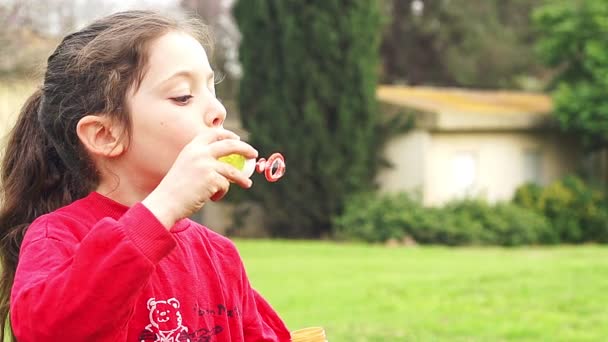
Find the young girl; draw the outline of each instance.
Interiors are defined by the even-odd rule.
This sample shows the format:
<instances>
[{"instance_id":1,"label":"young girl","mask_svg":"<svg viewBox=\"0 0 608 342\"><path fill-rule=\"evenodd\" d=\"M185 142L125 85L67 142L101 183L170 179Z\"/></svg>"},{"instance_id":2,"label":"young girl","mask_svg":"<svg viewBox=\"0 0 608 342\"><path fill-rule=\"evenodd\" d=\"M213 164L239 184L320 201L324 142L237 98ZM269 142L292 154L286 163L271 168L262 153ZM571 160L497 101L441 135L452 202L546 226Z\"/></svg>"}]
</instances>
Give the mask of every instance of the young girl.
<instances>
[{"instance_id":1,"label":"young girl","mask_svg":"<svg viewBox=\"0 0 608 342\"><path fill-rule=\"evenodd\" d=\"M206 37L199 23L190 20L175 21L151 12L132 11L111 15L65 38L49 58L43 84L25 104L9 141L2 166L2 204L0 223L2 267L0 320L7 325L9 318L15 336L20 342L35 341L290 341L290 333L273 309L251 286L236 248L229 240L188 219L208 201L221 199L232 183L248 189L252 182L231 166L216 159L235 152L252 159L257 156L256 150L222 127L227 112L215 96L213 75L203 43Z\"/></svg>"}]
</instances>

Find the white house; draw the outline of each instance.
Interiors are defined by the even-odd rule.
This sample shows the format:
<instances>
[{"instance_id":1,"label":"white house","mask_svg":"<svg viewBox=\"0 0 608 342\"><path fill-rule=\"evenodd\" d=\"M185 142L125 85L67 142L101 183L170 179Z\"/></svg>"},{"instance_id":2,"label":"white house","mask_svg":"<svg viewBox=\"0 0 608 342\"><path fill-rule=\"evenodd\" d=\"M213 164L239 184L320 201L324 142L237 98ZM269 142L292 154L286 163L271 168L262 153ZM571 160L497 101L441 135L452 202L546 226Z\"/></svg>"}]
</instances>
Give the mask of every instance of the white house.
<instances>
[{"instance_id":1,"label":"white house","mask_svg":"<svg viewBox=\"0 0 608 342\"><path fill-rule=\"evenodd\" d=\"M458 89L396 86L380 86L376 92L383 111L388 114L407 112L415 114L415 128L389 142L385 151L387 158L395 167L382 171L378 178L382 192L415 191L426 205L438 205L461 196L482 196L490 201L509 200L518 186L525 182L545 184L572 172L580 164L581 148L572 138L560 132L551 115L552 105L549 97L541 94L506 91L478 91Z\"/></svg>"}]
</instances>

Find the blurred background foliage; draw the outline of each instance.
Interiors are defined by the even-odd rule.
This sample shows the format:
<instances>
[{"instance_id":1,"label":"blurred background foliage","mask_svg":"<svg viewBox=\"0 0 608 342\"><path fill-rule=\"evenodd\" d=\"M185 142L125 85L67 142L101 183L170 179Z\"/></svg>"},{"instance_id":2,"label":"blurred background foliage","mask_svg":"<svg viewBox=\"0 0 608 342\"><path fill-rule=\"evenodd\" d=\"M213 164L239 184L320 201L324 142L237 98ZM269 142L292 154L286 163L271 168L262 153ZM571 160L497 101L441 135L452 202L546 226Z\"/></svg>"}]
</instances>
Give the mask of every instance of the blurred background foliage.
<instances>
[{"instance_id":1,"label":"blurred background foliage","mask_svg":"<svg viewBox=\"0 0 608 342\"><path fill-rule=\"evenodd\" d=\"M577 135L590 152L604 149L608 135L608 2L602 0L440 0L434 1L412 0L301 1L291 0L244 1L184 0L175 2L150 2L148 7L173 11L187 10L201 15L210 26L217 40L213 64L223 78L218 91L230 111L240 109L240 119L249 136L248 140L264 153L283 151L290 166L286 179L271 185L259 181L252 192L231 192L229 201L258 203L269 214L264 217L273 236L350 238L374 242L408 238L421 243L510 245L567 242L607 241L605 184L582 173L544 187L527 185L519 189L512 203L486 203L484 199L468 198L437 208L424 208L410 195L387 196L375 192L377 171L387 166L380 151L390 137L412 126L407 114L393 119L381 115L375 97L377 83L492 89L547 91L554 97L555 116L564 130ZM113 8L110 1L49 0L43 3L34 0L6 1L0 3L0 75L5 86L14 80L39 78L44 61L61 36ZM20 96L8 94L5 101Z\"/></svg>"},{"instance_id":2,"label":"blurred background foliage","mask_svg":"<svg viewBox=\"0 0 608 342\"><path fill-rule=\"evenodd\" d=\"M382 163L380 152L396 126L394 122L387 123L382 121L375 98L375 89L378 82L377 67L380 61L378 50L381 39L381 14L377 1L358 1L320 0L303 2L295 0L259 2L239 1L235 8L235 15L243 36L240 53L244 74L240 83L239 102L242 124L251 134L249 141L263 152L281 151L291 164L288 177L275 184L260 182L244 195L262 204L265 211L273 214L266 219L273 235L296 237L318 237L331 231L331 215L342 211L344 203L351 195L372 190L376 173Z\"/></svg>"},{"instance_id":3,"label":"blurred background foliage","mask_svg":"<svg viewBox=\"0 0 608 342\"><path fill-rule=\"evenodd\" d=\"M546 0L459 0L413 1L383 0L387 19L381 51L383 62L382 81L390 83L404 83L414 85L432 85L486 88L530 89L537 90L550 74L533 54L536 34L530 13Z\"/></svg>"},{"instance_id":4,"label":"blurred background foliage","mask_svg":"<svg viewBox=\"0 0 608 342\"><path fill-rule=\"evenodd\" d=\"M553 94L555 109L555 115L564 129L576 133L589 149L599 149L605 147L608 141L608 78L608 2L597 0L580 0L576 1L556 1L535 10L533 17L538 29L538 54L547 66L556 70L556 74L549 87Z\"/></svg>"}]
</instances>

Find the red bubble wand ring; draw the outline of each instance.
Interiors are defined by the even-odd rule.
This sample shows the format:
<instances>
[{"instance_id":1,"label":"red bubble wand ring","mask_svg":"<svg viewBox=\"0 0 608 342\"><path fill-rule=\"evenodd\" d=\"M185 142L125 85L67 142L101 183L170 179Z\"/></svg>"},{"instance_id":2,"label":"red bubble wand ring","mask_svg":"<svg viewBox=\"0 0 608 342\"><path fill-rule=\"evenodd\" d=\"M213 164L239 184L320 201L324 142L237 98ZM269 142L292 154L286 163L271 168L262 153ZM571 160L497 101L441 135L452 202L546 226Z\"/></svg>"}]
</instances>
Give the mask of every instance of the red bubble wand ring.
<instances>
[{"instance_id":1,"label":"red bubble wand ring","mask_svg":"<svg viewBox=\"0 0 608 342\"><path fill-rule=\"evenodd\" d=\"M261 158L256 161L255 159L246 159L242 155L236 154L232 154L219 158L220 161L230 164L242 172L248 177L252 177L251 176L255 170L258 173L263 173L268 182L276 182L284 176L286 169L286 165L284 157L281 153L274 153L267 159Z\"/></svg>"},{"instance_id":2,"label":"red bubble wand ring","mask_svg":"<svg viewBox=\"0 0 608 342\"><path fill-rule=\"evenodd\" d=\"M285 172L286 166L284 158L281 153L273 153L268 159L260 158L256 163L256 172L260 173L264 172L265 177L268 182L275 182L282 178Z\"/></svg>"}]
</instances>

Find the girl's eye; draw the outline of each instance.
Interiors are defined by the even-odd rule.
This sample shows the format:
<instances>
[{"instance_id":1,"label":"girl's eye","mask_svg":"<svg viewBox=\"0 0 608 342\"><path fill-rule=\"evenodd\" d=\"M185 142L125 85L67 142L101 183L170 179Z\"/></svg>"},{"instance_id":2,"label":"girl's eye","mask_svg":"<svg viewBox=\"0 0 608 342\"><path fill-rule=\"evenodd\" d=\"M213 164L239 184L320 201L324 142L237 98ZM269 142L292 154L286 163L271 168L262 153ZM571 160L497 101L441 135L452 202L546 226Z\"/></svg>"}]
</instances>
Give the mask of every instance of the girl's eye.
<instances>
[{"instance_id":1,"label":"girl's eye","mask_svg":"<svg viewBox=\"0 0 608 342\"><path fill-rule=\"evenodd\" d=\"M185 105L188 104L193 97L192 95L185 95L183 96L175 97L171 98L172 100L181 105Z\"/></svg>"}]
</instances>

